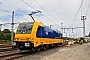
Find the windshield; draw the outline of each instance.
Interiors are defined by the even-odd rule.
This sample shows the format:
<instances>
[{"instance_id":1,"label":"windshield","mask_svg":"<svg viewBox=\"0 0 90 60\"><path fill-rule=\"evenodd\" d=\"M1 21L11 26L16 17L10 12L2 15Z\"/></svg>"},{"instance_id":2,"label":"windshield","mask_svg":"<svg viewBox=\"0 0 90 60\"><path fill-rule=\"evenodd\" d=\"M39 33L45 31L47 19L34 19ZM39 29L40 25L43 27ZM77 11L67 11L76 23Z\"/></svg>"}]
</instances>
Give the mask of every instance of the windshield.
<instances>
[{"instance_id":1,"label":"windshield","mask_svg":"<svg viewBox=\"0 0 90 60\"><path fill-rule=\"evenodd\" d=\"M20 24L17 29L17 32L15 33L20 34L31 34L32 29L34 22L29 22L25 23L20 23Z\"/></svg>"}]
</instances>

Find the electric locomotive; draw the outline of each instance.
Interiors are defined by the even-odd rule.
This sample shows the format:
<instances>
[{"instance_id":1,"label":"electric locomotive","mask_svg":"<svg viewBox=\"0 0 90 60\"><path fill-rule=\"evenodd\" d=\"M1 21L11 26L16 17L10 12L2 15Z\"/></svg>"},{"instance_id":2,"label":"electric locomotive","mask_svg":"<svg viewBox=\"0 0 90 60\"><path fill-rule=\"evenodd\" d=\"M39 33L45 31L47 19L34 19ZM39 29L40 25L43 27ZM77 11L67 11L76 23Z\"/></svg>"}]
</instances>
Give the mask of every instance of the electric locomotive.
<instances>
[{"instance_id":1,"label":"electric locomotive","mask_svg":"<svg viewBox=\"0 0 90 60\"><path fill-rule=\"evenodd\" d=\"M33 51L37 50L49 48L49 47L57 45L62 45L63 44L62 33L61 33L50 28L45 26L44 24L40 22L35 21L33 22L27 22L21 23L19 24L15 34L14 41L13 40L14 46L17 46L20 51L27 50L33 50L31 51L35 50Z\"/></svg>"}]
</instances>

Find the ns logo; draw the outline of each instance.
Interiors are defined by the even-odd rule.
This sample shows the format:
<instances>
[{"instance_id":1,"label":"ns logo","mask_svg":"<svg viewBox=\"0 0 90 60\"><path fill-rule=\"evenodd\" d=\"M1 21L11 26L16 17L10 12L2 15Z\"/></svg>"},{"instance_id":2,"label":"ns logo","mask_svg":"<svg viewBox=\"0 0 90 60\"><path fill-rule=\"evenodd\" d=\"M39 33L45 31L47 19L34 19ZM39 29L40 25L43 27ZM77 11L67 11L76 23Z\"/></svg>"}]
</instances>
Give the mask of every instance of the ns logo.
<instances>
[{"instance_id":1,"label":"ns logo","mask_svg":"<svg viewBox=\"0 0 90 60\"><path fill-rule=\"evenodd\" d=\"M48 34L47 30L46 32L45 32L47 36Z\"/></svg>"}]
</instances>

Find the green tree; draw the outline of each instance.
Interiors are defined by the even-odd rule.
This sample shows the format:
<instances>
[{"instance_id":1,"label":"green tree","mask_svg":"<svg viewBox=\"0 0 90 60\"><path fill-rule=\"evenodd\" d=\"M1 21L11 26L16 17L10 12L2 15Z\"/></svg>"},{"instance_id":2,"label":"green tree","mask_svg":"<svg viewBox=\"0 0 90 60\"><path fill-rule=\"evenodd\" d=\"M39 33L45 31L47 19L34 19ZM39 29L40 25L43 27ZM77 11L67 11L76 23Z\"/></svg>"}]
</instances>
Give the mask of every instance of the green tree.
<instances>
[{"instance_id":1,"label":"green tree","mask_svg":"<svg viewBox=\"0 0 90 60\"><path fill-rule=\"evenodd\" d=\"M10 40L11 40L11 33L6 33L7 39Z\"/></svg>"},{"instance_id":2,"label":"green tree","mask_svg":"<svg viewBox=\"0 0 90 60\"><path fill-rule=\"evenodd\" d=\"M4 31L0 31L0 40L11 40L11 34L10 30L6 29L2 30Z\"/></svg>"},{"instance_id":3,"label":"green tree","mask_svg":"<svg viewBox=\"0 0 90 60\"><path fill-rule=\"evenodd\" d=\"M0 31L0 40L3 40L3 36L4 36L3 32Z\"/></svg>"},{"instance_id":4,"label":"green tree","mask_svg":"<svg viewBox=\"0 0 90 60\"><path fill-rule=\"evenodd\" d=\"M4 29L3 32L6 33L10 33L10 30L8 29Z\"/></svg>"},{"instance_id":5,"label":"green tree","mask_svg":"<svg viewBox=\"0 0 90 60\"><path fill-rule=\"evenodd\" d=\"M3 40L8 40L7 35L5 34L3 34Z\"/></svg>"},{"instance_id":6,"label":"green tree","mask_svg":"<svg viewBox=\"0 0 90 60\"><path fill-rule=\"evenodd\" d=\"M84 38L82 37L80 37L80 40L84 40Z\"/></svg>"}]
</instances>

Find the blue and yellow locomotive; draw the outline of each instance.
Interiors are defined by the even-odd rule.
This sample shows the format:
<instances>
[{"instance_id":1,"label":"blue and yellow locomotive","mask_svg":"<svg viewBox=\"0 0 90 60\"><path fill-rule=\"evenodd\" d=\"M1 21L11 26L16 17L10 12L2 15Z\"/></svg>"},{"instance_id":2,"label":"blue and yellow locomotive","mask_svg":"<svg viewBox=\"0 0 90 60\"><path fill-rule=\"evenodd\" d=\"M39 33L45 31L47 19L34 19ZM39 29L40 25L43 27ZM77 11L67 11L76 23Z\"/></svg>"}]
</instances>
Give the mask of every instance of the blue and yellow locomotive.
<instances>
[{"instance_id":1,"label":"blue and yellow locomotive","mask_svg":"<svg viewBox=\"0 0 90 60\"><path fill-rule=\"evenodd\" d=\"M33 22L27 22L21 23L19 24L16 32L15 35L14 41L13 41L16 46L17 46L19 50L31 50L36 49L37 50L44 49L48 48L52 46L59 45L63 44L62 34L61 33L50 28L43 25L43 23L35 21Z\"/></svg>"}]
</instances>

